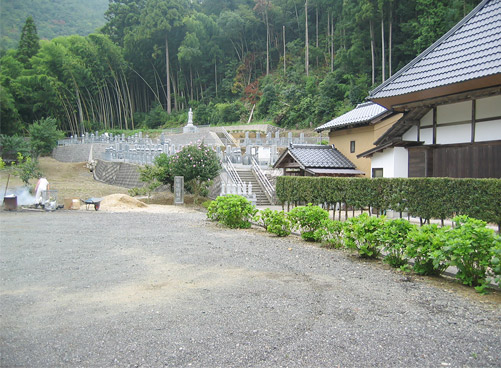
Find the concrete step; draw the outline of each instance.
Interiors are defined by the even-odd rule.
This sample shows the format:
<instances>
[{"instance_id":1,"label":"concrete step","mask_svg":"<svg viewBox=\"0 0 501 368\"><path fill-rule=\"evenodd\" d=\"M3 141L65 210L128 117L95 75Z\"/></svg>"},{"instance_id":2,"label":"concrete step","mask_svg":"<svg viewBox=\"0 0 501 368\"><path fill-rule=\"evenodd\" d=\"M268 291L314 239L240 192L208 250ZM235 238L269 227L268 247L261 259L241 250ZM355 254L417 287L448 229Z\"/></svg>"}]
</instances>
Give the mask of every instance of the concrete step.
<instances>
[{"instance_id":1,"label":"concrete step","mask_svg":"<svg viewBox=\"0 0 501 368\"><path fill-rule=\"evenodd\" d=\"M238 169L236 170L241 180L245 183L252 183L252 190L256 197L257 205L262 206L271 205L271 204L263 189L254 175L251 169Z\"/></svg>"}]
</instances>

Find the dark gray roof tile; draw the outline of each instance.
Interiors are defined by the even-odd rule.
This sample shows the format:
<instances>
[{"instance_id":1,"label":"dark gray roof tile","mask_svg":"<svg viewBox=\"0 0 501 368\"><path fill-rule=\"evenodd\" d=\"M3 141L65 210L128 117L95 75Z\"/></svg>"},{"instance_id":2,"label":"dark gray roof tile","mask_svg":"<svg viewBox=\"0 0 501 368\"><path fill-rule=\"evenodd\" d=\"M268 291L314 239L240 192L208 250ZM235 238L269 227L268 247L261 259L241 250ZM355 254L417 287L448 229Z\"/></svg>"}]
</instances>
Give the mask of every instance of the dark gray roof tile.
<instances>
[{"instance_id":1,"label":"dark gray roof tile","mask_svg":"<svg viewBox=\"0 0 501 368\"><path fill-rule=\"evenodd\" d=\"M341 128L346 126L350 126L362 124L367 123L389 111L385 108L372 102L366 102L360 104L354 109L314 129L318 132L329 129Z\"/></svg>"},{"instance_id":2,"label":"dark gray roof tile","mask_svg":"<svg viewBox=\"0 0 501 368\"><path fill-rule=\"evenodd\" d=\"M289 153L303 166L307 168L355 168L355 165L340 152L332 146L320 145L296 144L291 144L289 148Z\"/></svg>"},{"instance_id":3,"label":"dark gray roof tile","mask_svg":"<svg viewBox=\"0 0 501 368\"><path fill-rule=\"evenodd\" d=\"M466 17L436 42L393 76L370 93L369 98L374 99L396 96L415 92L501 73L501 0L484 0Z\"/></svg>"}]
</instances>

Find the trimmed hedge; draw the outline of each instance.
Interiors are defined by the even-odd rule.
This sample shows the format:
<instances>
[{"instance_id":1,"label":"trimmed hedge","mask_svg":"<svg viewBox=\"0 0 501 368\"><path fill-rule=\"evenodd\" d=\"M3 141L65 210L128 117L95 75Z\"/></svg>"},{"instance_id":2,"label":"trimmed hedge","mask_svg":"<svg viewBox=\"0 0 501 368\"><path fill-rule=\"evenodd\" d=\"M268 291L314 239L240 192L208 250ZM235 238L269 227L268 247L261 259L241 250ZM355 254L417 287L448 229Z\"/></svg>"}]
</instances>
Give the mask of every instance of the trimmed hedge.
<instances>
[{"instance_id":1,"label":"trimmed hedge","mask_svg":"<svg viewBox=\"0 0 501 368\"><path fill-rule=\"evenodd\" d=\"M444 178L350 178L282 176L277 178L276 189L277 198L283 203L293 204L304 203L325 204L333 206L343 203L354 208L362 209L371 207L381 211L390 209L399 212L406 211L412 216L422 218L426 220L452 218L457 215L465 215L496 224L501 228L501 179L466 179Z\"/></svg>"}]
</instances>

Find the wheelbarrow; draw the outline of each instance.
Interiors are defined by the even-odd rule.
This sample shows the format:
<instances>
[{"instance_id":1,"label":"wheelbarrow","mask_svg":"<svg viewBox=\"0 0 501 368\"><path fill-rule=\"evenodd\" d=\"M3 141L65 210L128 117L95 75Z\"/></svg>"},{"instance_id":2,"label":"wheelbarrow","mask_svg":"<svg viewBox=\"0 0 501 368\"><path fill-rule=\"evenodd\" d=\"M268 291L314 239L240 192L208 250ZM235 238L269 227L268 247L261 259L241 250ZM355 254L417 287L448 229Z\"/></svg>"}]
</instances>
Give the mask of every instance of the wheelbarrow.
<instances>
[{"instance_id":1,"label":"wheelbarrow","mask_svg":"<svg viewBox=\"0 0 501 368\"><path fill-rule=\"evenodd\" d=\"M94 205L94 209L97 211L98 211L100 207L100 203L102 200L102 198L96 198L92 197L85 200L81 200L86 206L87 211L91 205Z\"/></svg>"}]
</instances>

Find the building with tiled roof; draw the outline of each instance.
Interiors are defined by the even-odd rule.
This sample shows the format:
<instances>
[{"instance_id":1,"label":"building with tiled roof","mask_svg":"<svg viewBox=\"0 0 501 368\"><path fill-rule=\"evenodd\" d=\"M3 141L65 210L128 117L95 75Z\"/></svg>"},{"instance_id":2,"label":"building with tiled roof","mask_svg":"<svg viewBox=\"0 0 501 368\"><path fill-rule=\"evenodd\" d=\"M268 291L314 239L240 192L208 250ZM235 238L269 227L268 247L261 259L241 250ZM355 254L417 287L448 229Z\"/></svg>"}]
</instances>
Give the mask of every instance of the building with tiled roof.
<instances>
[{"instance_id":1,"label":"building with tiled roof","mask_svg":"<svg viewBox=\"0 0 501 368\"><path fill-rule=\"evenodd\" d=\"M358 154L358 158L371 158L371 172L385 177L404 176L414 177L501 178L501 0L483 0L473 11L442 37L393 76L371 92L368 98L373 102L403 116L374 142L375 147Z\"/></svg>"},{"instance_id":2,"label":"building with tiled roof","mask_svg":"<svg viewBox=\"0 0 501 368\"><path fill-rule=\"evenodd\" d=\"M402 104L482 88L497 86L501 85L501 0L484 0L476 8L454 27L433 44L385 82L370 92L369 99L389 109Z\"/></svg>"},{"instance_id":3,"label":"building with tiled roof","mask_svg":"<svg viewBox=\"0 0 501 368\"><path fill-rule=\"evenodd\" d=\"M356 169L355 165L332 145L300 144L293 144L291 143L278 159L273 167L284 169L284 175L297 176L354 176L363 175L364 173Z\"/></svg>"},{"instance_id":4,"label":"building with tiled roof","mask_svg":"<svg viewBox=\"0 0 501 368\"><path fill-rule=\"evenodd\" d=\"M369 123L382 118L390 113L387 109L379 105L369 101L357 105L356 108L316 128L315 131L320 132L326 130L334 130L343 129L349 127L354 127L369 124Z\"/></svg>"},{"instance_id":5,"label":"building with tiled roof","mask_svg":"<svg viewBox=\"0 0 501 368\"><path fill-rule=\"evenodd\" d=\"M357 169L363 172L367 177L371 177L371 164L370 159L363 157L357 157L359 154L375 147L374 142L402 116L402 114L395 114L391 111L375 103L369 101L360 104L354 109L314 129L318 132L329 131L329 143L333 145L341 152L352 162L356 165Z\"/></svg>"}]
</instances>

